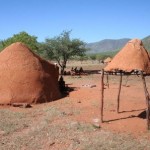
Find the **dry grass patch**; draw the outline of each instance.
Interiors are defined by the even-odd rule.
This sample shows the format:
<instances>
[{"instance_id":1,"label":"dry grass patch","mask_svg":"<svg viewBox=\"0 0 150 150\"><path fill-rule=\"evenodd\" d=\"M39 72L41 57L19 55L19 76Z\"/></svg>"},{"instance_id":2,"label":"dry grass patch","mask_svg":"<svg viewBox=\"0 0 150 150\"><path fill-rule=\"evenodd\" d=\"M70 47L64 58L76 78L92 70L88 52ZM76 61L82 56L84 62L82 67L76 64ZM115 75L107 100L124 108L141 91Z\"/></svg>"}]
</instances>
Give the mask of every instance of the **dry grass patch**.
<instances>
[{"instance_id":1,"label":"dry grass patch","mask_svg":"<svg viewBox=\"0 0 150 150\"><path fill-rule=\"evenodd\" d=\"M72 118L67 118L69 117L62 112L58 107L52 107L47 107L36 110L30 116L29 113L12 113L12 111L5 110L1 110L0 112L3 116L1 120L1 130L7 131L7 134L1 136L0 146L2 150L10 149L12 150L27 149L29 150L38 149L71 150L108 150L112 149L117 150L126 150L130 149L137 150L150 149L150 144L147 140L143 139L138 140L133 138L129 135L117 134L95 128L92 124L88 123L80 122L76 121ZM26 132L22 131L25 127L27 128ZM36 120L32 120L33 116L37 118ZM23 129L19 133L15 131ZM38 119L38 114L43 114L39 117ZM15 124L11 127L12 122ZM7 116L7 120L5 119Z\"/></svg>"},{"instance_id":2,"label":"dry grass patch","mask_svg":"<svg viewBox=\"0 0 150 150\"><path fill-rule=\"evenodd\" d=\"M3 110L5 109L1 110L0 111L0 117L1 115L0 124L0 130L3 131L4 136L6 134L10 134L17 131L21 130L30 126L32 121L28 118L27 118L25 113L17 112L13 112L9 110Z\"/></svg>"}]
</instances>

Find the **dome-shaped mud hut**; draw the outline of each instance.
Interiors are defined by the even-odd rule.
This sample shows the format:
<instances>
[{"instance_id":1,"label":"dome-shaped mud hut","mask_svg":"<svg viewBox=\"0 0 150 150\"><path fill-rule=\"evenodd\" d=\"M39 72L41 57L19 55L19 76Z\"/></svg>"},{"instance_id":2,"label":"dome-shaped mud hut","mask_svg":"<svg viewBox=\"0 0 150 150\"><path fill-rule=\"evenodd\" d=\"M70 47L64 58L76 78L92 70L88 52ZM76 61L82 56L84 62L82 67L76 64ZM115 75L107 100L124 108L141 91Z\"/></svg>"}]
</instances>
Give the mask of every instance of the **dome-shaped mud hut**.
<instances>
[{"instance_id":1,"label":"dome-shaped mud hut","mask_svg":"<svg viewBox=\"0 0 150 150\"><path fill-rule=\"evenodd\" d=\"M18 42L12 44L4 49L0 54L0 104L24 103L38 103L49 102L60 98L61 96L58 85L58 78L59 74L58 69L54 64L52 64L36 55L25 45L22 43Z\"/></svg>"}]
</instances>

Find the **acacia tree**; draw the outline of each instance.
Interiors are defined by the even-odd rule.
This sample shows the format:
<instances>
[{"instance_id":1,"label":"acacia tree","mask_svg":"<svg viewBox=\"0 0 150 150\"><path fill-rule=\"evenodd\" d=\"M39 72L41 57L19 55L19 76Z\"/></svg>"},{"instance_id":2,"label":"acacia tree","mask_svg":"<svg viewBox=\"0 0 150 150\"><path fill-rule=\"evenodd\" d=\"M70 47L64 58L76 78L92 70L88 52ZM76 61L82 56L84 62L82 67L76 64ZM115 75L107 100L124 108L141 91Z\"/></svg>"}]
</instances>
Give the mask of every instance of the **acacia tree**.
<instances>
[{"instance_id":1,"label":"acacia tree","mask_svg":"<svg viewBox=\"0 0 150 150\"><path fill-rule=\"evenodd\" d=\"M64 73L64 69L66 68L67 61L73 56L81 56L85 55L86 50L84 42L78 39L71 39L70 36L71 31L63 31L60 35L51 39L46 39L46 45L48 46L47 51L48 56L51 58L55 59L60 67L61 67L61 72Z\"/></svg>"},{"instance_id":2,"label":"acacia tree","mask_svg":"<svg viewBox=\"0 0 150 150\"><path fill-rule=\"evenodd\" d=\"M29 35L29 34L23 31L24 32L21 32L17 34L15 34L11 37L7 39L2 41L3 48L4 48L15 42L21 42L25 44L32 50L37 53L38 53L38 46L37 37Z\"/></svg>"}]
</instances>

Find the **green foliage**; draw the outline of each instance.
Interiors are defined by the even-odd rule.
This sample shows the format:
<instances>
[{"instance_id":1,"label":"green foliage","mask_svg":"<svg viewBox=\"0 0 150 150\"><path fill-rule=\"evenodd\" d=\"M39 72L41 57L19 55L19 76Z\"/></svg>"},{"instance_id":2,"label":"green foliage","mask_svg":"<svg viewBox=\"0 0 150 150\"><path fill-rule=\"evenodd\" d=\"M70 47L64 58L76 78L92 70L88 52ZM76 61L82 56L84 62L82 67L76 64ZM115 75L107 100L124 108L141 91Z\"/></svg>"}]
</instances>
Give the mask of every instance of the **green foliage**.
<instances>
[{"instance_id":1,"label":"green foliage","mask_svg":"<svg viewBox=\"0 0 150 150\"><path fill-rule=\"evenodd\" d=\"M38 46L37 37L29 35L29 34L25 32L21 32L17 34L15 34L11 37L7 39L2 42L3 46L4 49L6 47L13 43L17 42L21 42L27 45L29 48L37 53L38 53Z\"/></svg>"},{"instance_id":2,"label":"green foliage","mask_svg":"<svg viewBox=\"0 0 150 150\"><path fill-rule=\"evenodd\" d=\"M119 52L117 51L108 51L110 52L105 52L94 54L87 54L87 56L93 60L98 60L98 61L106 59L108 57L113 57Z\"/></svg>"},{"instance_id":3,"label":"green foliage","mask_svg":"<svg viewBox=\"0 0 150 150\"><path fill-rule=\"evenodd\" d=\"M101 56L103 55L97 54L96 57L96 61L97 59L100 64L101 60L105 59Z\"/></svg>"},{"instance_id":4,"label":"green foliage","mask_svg":"<svg viewBox=\"0 0 150 150\"><path fill-rule=\"evenodd\" d=\"M3 48L3 44L1 40L0 43L0 52Z\"/></svg>"},{"instance_id":5,"label":"green foliage","mask_svg":"<svg viewBox=\"0 0 150 150\"><path fill-rule=\"evenodd\" d=\"M47 52L49 47L46 43L42 42L37 44L38 48L38 54L42 57L46 59L51 59L52 61L53 58L49 56L48 58Z\"/></svg>"},{"instance_id":6,"label":"green foliage","mask_svg":"<svg viewBox=\"0 0 150 150\"><path fill-rule=\"evenodd\" d=\"M88 56L84 55L86 56L79 56L79 60L81 61L88 60Z\"/></svg>"},{"instance_id":7,"label":"green foliage","mask_svg":"<svg viewBox=\"0 0 150 150\"><path fill-rule=\"evenodd\" d=\"M63 72L67 62L71 57L76 56L84 56L86 51L85 45L86 44L78 39L71 39L70 36L71 31L64 31L58 36L50 39L46 39L46 47L47 53L49 58L54 58L58 63L62 70Z\"/></svg>"},{"instance_id":8,"label":"green foliage","mask_svg":"<svg viewBox=\"0 0 150 150\"><path fill-rule=\"evenodd\" d=\"M150 51L150 36L147 37L142 40L143 42L143 44L148 51Z\"/></svg>"},{"instance_id":9,"label":"green foliage","mask_svg":"<svg viewBox=\"0 0 150 150\"><path fill-rule=\"evenodd\" d=\"M90 59L92 60L96 60L96 54L92 54L91 56L90 54Z\"/></svg>"}]
</instances>

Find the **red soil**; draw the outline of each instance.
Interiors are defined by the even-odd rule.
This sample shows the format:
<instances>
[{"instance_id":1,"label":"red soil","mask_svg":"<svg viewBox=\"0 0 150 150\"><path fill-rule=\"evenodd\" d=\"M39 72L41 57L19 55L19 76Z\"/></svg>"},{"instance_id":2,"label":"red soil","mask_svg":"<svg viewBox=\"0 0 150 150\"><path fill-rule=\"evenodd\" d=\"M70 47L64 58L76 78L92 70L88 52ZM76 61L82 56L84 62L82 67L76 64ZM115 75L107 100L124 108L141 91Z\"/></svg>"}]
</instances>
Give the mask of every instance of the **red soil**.
<instances>
[{"instance_id":1,"label":"red soil","mask_svg":"<svg viewBox=\"0 0 150 150\"><path fill-rule=\"evenodd\" d=\"M100 123L100 125L103 129L110 130L117 132L124 132L130 134L130 133L136 136L137 136L149 133L147 131L146 119L144 113L146 106L145 96L141 78L140 78L133 76L134 77L130 77L130 81L128 82L128 86L122 86L121 94L120 107L120 113L117 113L117 97L119 82L119 78L118 80L116 79L115 83L110 83L110 88L105 87L104 96L104 123ZM80 121L93 122L92 120L96 118L100 119L101 118L100 111L100 107L101 103L100 98L100 75L95 75L95 82L93 79L92 84L96 84L96 87L90 88L86 87L81 87L81 82L78 83L78 85L71 85L73 86L77 86L82 88L77 90L70 93L69 97L74 100L72 103L74 109L80 109L81 113L77 117ZM147 86L150 87L149 77L147 77Z\"/></svg>"},{"instance_id":2,"label":"red soil","mask_svg":"<svg viewBox=\"0 0 150 150\"><path fill-rule=\"evenodd\" d=\"M121 114L116 112L117 104L117 96L119 80L116 76L114 81L113 78L110 83L110 88L105 87L104 110L104 123L100 123L100 127L105 130L108 130L119 133L123 133L130 134L134 136L138 137L142 135L146 136L150 139L150 135L148 133L146 123L146 119L140 118L139 115L144 111L146 107L144 91L142 83L141 78L136 77L131 77L128 83L129 86L122 86L121 96L120 109ZM90 82L89 81L88 77L81 77L86 79L75 82L67 81L67 76L66 79L66 83L70 84L72 84L68 86L75 87L77 89L71 92L70 92L69 96L53 102L42 104L36 105L32 105L34 106L30 109L36 109L40 107L49 106L56 106L62 110L65 110L70 112L73 111L80 112L75 115L69 115L67 116L73 118L76 120L83 122L93 123L93 119L97 118L100 119L100 75L96 75L92 76L93 80L90 83L96 85L96 87L91 88L82 86L82 85ZM8 108L14 111L25 111L25 109L23 109L10 107ZM147 86L150 87L150 81L149 77L145 80L147 80ZM69 102L64 102L64 100L67 98Z\"/></svg>"}]
</instances>

